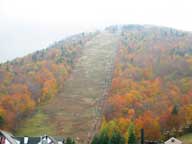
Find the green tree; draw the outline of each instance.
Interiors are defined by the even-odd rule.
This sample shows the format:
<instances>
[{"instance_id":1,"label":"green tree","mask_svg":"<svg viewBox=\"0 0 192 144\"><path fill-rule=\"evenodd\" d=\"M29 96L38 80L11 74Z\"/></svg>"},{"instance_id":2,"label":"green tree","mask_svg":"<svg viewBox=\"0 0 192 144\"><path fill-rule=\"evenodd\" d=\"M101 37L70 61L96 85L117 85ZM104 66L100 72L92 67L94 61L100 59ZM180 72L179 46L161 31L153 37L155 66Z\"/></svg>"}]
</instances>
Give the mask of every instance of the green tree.
<instances>
[{"instance_id":1,"label":"green tree","mask_svg":"<svg viewBox=\"0 0 192 144\"><path fill-rule=\"evenodd\" d=\"M65 144L75 144L75 143L74 139L73 139L69 137L67 137L66 142Z\"/></svg>"},{"instance_id":2,"label":"green tree","mask_svg":"<svg viewBox=\"0 0 192 144\"><path fill-rule=\"evenodd\" d=\"M91 143L92 144L99 144L99 135L95 135Z\"/></svg>"},{"instance_id":3,"label":"green tree","mask_svg":"<svg viewBox=\"0 0 192 144\"><path fill-rule=\"evenodd\" d=\"M128 130L129 134L128 139L128 144L136 144L136 137L134 129L134 125L135 124L131 123Z\"/></svg>"},{"instance_id":4,"label":"green tree","mask_svg":"<svg viewBox=\"0 0 192 144\"><path fill-rule=\"evenodd\" d=\"M109 140L108 134L106 129L104 129L101 133L99 137L99 144L108 144Z\"/></svg>"},{"instance_id":5,"label":"green tree","mask_svg":"<svg viewBox=\"0 0 192 144\"><path fill-rule=\"evenodd\" d=\"M172 115L177 115L179 111L179 109L178 105L174 105L173 109L172 110Z\"/></svg>"},{"instance_id":6,"label":"green tree","mask_svg":"<svg viewBox=\"0 0 192 144\"><path fill-rule=\"evenodd\" d=\"M0 127L4 125L5 122L3 117L1 115L0 117Z\"/></svg>"},{"instance_id":7,"label":"green tree","mask_svg":"<svg viewBox=\"0 0 192 144\"><path fill-rule=\"evenodd\" d=\"M107 131L107 129L103 129L99 134L94 137L91 143L92 144L109 144L110 139L109 138Z\"/></svg>"},{"instance_id":8,"label":"green tree","mask_svg":"<svg viewBox=\"0 0 192 144\"><path fill-rule=\"evenodd\" d=\"M123 136L122 136L120 132L116 131L113 131L112 136L110 140L110 144L125 144L125 140Z\"/></svg>"}]
</instances>

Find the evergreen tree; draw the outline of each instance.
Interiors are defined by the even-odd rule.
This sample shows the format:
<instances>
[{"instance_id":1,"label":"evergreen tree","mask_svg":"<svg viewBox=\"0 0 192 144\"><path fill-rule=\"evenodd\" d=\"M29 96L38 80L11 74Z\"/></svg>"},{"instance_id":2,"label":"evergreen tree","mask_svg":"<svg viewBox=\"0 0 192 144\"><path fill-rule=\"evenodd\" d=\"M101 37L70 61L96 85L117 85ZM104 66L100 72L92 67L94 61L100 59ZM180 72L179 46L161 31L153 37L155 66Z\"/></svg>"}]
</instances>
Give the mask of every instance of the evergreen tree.
<instances>
[{"instance_id":1,"label":"evergreen tree","mask_svg":"<svg viewBox=\"0 0 192 144\"><path fill-rule=\"evenodd\" d=\"M120 132L116 131L113 131L112 136L110 140L110 144L125 144L125 140L123 136L122 136Z\"/></svg>"},{"instance_id":2,"label":"evergreen tree","mask_svg":"<svg viewBox=\"0 0 192 144\"><path fill-rule=\"evenodd\" d=\"M3 126L4 122L5 122L3 117L1 115L0 118L0 127Z\"/></svg>"},{"instance_id":3,"label":"evergreen tree","mask_svg":"<svg viewBox=\"0 0 192 144\"><path fill-rule=\"evenodd\" d=\"M178 105L174 105L173 109L172 110L172 115L177 115L179 111L179 109Z\"/></svg>"},{"instance_id":4,"label":"evergreen tree","mask_svg":"<svg viewBox=\"0 0 192 144\"><path fill-rule=\"evenodd\" d=\"M91 144L125 144L125 140L123 136L120 134L120 132L114 130L112 133L111 139L110 137L109 137L107 132L108 131L104 130L98 135L95 135L95 136L92 141Z\"/></svg>"},{"instance_id":5,"label":"evergreen tree","mask_svg":"<svg viewBox=\"0 0 192 144\"><path fill-rule=\"evenodd\" d=\"M128 144L136 144L136 138L134 130L134 126L133 123L131 123L128 130L129 131Z\"/></svg>"},{"instance_id":6,"label":"evergreen tree","mask_svg":"<svg viewBox=\"0 0 192 144\"><path fill-rule=\"evenodd\" d=\"M75 144L75 143L74 139L73 139L69 137L68 136L65 144Z\"/></svg>"},{"instance_id":7,"label":"evergreen tree","mask_svg":"<svg viewBox=\"0 0 192 144\"><path fill-rule=\"evenodd\" d=\"M108 134L106 129L104 129L99 133L101 134L96 135L93 139L91 143L92 144L109 144L109 139Z\"/></svg>"},{"instance_id":8,"label":"evergreen tree","mask_svg":"<svg viewBox=\"0 0 192 144\"><path fill-rule=\"evenodd\" d=\"M95 135L91 143L92 144L99 144L99 136L97 135Z\"/></svg>"},{"instance_id":9,"label":"evergreen tree","mask_svg":"<svg viewBox=\"0 0 192 144\"><path fill-rule=\"evenodd\" d=\"M103 130L100 135L99 138L99 144L108 144L109 140L108 134L106 130Z\"/></svg>"},{"instance_id":10,"label":"evergreen tree","mask_svg":"<svg viewBox=\"0 0 192 144\"><path fill-rule=\"evenodd\" d=\"M132 131L129 135L128 144L136 144L136 137L134 133Z\"/></svg>"}]
</instances>

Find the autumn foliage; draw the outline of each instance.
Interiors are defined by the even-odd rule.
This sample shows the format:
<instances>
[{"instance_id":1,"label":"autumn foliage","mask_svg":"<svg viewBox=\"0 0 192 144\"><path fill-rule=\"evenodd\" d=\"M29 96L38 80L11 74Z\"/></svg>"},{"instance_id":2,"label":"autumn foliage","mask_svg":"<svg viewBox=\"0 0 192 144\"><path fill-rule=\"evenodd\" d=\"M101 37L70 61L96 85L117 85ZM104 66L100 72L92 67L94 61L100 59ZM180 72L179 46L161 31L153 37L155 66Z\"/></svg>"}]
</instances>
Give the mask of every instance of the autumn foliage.
<instances>
[{"instance_id":1,"label":"autumn foliage","mask_svg":"<svg viewBox=\"0 0 192 144\"><path fill-rule=\"evenodd\" d=\"M108 29L109 31L120 35L120 41L115 62L115 66L111 88L111 95L108 99L108 105L105 109L105 117L107 122L115 121L124 135L128 126L130 121L134 121L136 137L140 138L140 129L144 127L145 133L146 140L158 140L164 137L165 132L171 135L173 131L183 130L183 128L192 123L192 114L191 116L192 108L191 104L192 102L192 65L191 61L192 57L192 34L167 28L136 26L123 26L121 27L112 27Z\"/></svg>"},{"instance_id":2,"label":"autumn foliage","mask_svg":"<svg viewBox=\"0 0 192 144\"><path fill-rule=\"evenodd\" d=\"M22 58L16 58L15 60L9 61L5 63L0 64L0 128L5 129L10 131L14 131L19 125L22 119L31 114L36 108L38 106L48 101L52 98L56 96L59 90L62 89L65 83L65 79L68 77L75 62L80 54L84 44L92 38L96 33L81 33L83 34L76 35L55 43L49 47L40 51L35 52L26 56Z\"/></svg>"}]
</instances>

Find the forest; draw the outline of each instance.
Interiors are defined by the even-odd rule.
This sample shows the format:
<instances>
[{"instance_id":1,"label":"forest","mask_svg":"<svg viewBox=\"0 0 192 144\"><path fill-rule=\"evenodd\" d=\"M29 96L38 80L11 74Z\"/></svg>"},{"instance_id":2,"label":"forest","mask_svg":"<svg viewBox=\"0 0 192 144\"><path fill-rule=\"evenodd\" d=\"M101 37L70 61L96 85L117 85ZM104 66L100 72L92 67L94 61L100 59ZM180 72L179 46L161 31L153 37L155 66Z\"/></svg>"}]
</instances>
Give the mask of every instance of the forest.
<instances>
[{"instance_id":1,"label":"forest","mask_svg":"<svg viewBox=\"0 0 192 144\"><path fill-rule=\"evenodd\" d=\"M161 140L171 136L176 136L181 135L190 130L191 130L192 118L192 70L192 37L191 33L184 32L169 28L149 27L128 25L130 26L114 27L109 27L108 31L115 33L120 33L120 37L121 41L118 50L115 61L115 67L112 82L110 95L109 95L105 109L102 127L108 131L107 136L112 137L110 133L117 131L128 141L130 133L129 130L130 125L133 125L132 131L137 139L140 139L140 131L142 127L145 132L145 139L150 140ZM104 133L102 129L100 133Z\"/></svg>"},{"instance_id":2,"label":"forest","mask_svg":"<svg viewBox=\"0 0 192 144\"><path fill-rule=\"evenodd\" d=\"M6 130L14 132L17 128L22 120L26 117L32 115L36 108L41 105L54 98L60 90L65 85L65 81L71 72L74 64L81 52L84 43L92 38L96 33L80 33L82 34L75 35L60 41L54 43L47 48L33 53L21 58L17 58L11 61L8 61L5 63L0 64L0 128Z\"/></svg>"},{"instance_id":3,"label":"forest","mask_svg":"<svg viewBox=\"0 0 192 144\"><path fill-rule=\"evenodd\" d=\"M160 27L145 25L123 25L119 26L112 26L99 33L109 33L118 38L118 44L117 51L114 62L114 66L111 87L103 110L102 121L99 132L93 139L92 144L111 143L121 144L128 143L134 143L140 139L140 130L143 128L145 132L145 139L153 141L166 139L171 136L179 136L192 131L192 33L187 32L164 27ZM74 64L78 59L85 43L90 40L95 38L98 32L92 33L82 33L57 42L45 49L33 53L21 58L17 58L13 60L0 64L0 128L11 131L15 131L23 119L33 113L37 107L53 99L65 85L65 81L69 76L73 69Z\"/></svg>"}]
</instances>

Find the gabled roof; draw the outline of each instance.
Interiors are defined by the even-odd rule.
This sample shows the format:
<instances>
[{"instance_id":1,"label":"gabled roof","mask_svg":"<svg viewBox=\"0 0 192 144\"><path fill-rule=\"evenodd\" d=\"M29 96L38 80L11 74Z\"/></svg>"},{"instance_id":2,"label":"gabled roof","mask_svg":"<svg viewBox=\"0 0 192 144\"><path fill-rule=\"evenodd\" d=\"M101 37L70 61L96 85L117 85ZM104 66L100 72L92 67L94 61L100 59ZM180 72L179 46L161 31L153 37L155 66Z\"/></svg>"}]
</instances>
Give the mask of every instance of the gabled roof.
<instances>
[{"instance_id":1,"label":"gabled roof","mask_svg":"<svg viewBox=\"0 0 192 144\"><path fill-rule=\"evenodd\" d=\"M28 140L27 144L37 144L41 142L42 142L42 138L44 137L29 137L25 136L29 139ZM15 140L16 138L19 142L20 140L20 144L24 144L24 138L26 137L15 137ZM54 144L58 144L58 142L54 137L48 136L46 137L49 138Z\"/></svg>"},{"instance_id":2,"label":"gabled roof","mask_svg":"<svg viewBox=\"0 0 192 144\"><path fill-rule=\"evenodd\" d=\"M54 138L50 136L48 136L52 141L54 144L58 144L58 141Z\"/></svg>"},{"instance_id":3,"label":"gabled roof","mask_svg":"<svg viewBox=\"0 0 192 144\"><path fill-rule=\"evenodd\" d=\"M61 137L55 137L57 138L50 136L46 136L46 135L42 137L27 137L29 136L23 137L15 137L10 133L6 132L2 130L0 130L0 137L1 135L5 137L6 137L7 140L12 144L19 144L17 143L21 144L25 144L24 143L25 138L29 139L27 140L27 144L37 144L41 143L43 138L47 137L49 140L50 141L52 141L52 143L57 144L58 144L58 141L62 142L63 140L63 138Z\"/></svg>"},{"instance_id":4,"label":"gabled roof","mask_svg":"<svg viewBox=\"0 0 192 144\"><path fill-rule=\"evenodd\" d=\"M173 137L170 138L170 139L163 143L166 144L182 144L182 141L179 140Z\"/></svg>"},{"instance_id":5,"label":"gabled roof","mask_svg":"<svg viewBox=\"0 0 192 144\"><path fill-rule=\"evenodd\" d=\"M17 144L16 140L14 139L12 134L4 131L2 130L0 130L1 136L2 134L5 138L6 137L7 140L12 144Z\"/></svg>"}]
</instances>

